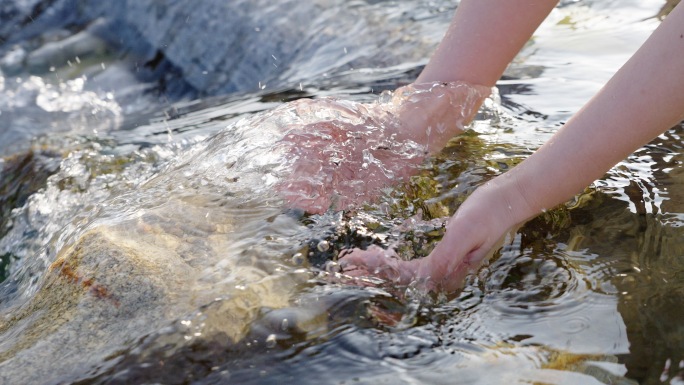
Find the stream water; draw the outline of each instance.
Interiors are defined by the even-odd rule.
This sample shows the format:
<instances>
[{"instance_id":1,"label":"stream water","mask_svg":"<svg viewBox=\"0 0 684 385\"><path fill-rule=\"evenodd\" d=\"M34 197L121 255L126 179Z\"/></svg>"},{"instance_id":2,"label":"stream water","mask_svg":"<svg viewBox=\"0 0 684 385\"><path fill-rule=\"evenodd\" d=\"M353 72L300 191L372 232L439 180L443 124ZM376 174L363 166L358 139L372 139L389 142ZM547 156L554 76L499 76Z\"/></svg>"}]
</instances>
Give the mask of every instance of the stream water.
<instances>
[{"instance_id":1,"label":"stream water","mask_svg":"<svg viewBox=\"0 0 684 385\"><path fill-rule=\"evenodd\" d=\"M144 383L250 384L311 383L350 384L684 384L684 219L682 126L672 128L616 166L571 202L532 220L456 293L435 295L379 283L364 288L334 280L335 259L343 249L373 245L394 247L404 259L426 256L443 233L445 221L473 189L521 161L544 142L601 87L658 24L663 1L563 1L506 72L467 133L452 140L442 152L420 164L415 175L386 190L372 203L341 211L313 215L285 208L276 192L289 167L281 141L288 130L327 119L365 122L363 103L375 103L380 92L404 85L416 77L454 12L453 2L338 2L324 14L362 12L397 24L397 30L419 28L425 36L391 40L391 47L404 42L400 53L383 52L383 63L365 66L341 59L331 65L321 57L294 57L282 76L231 93L209 96L184 86L168 97L154 83L141 81L126 70L132 59L102 49L43 72L16 64L46 43L45 37L4 50L0 80L0 383L91 384ZM340 38L330 31L323 52L349 52L346 45L374 34L373 26L356 23ZM295 108L294 99L335 97L343 101L318 104L322 108ZM416 150L408 145L392 151L409 158ZM262 22L283 23L276 12L263 11L275 19ZM292 68L309 68L311 78Z\"/></svg>"}]
</instances>

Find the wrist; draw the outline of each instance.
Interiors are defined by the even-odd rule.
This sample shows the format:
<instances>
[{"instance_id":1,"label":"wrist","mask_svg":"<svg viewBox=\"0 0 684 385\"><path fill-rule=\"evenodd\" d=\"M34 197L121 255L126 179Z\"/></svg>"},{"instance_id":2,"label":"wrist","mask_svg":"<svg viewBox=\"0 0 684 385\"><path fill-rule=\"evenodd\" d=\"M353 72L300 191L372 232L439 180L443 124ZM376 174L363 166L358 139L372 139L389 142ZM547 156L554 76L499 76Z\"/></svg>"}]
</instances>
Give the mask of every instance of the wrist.
<instances>
[{"instance_id":1,"label":"wrist","mask_svg":"<svg viewBox=\"0 0 684 385\"><path fill-rule=\"evenodd\" d=\"M380 108L388 112L391 118L390 128L394 131L396 140L411 140L426 147L428 153L434 153L443 148L448 140L455 135L462 133L475 116L480 106L489 95L492 90L488 87L461 82L429 82L431 83L410 84L394 91L388 99L379 103Z\"/></svg>"},{"instance_id":2,"label":"wrist","mask_svg":"<svg viewBox=\"0 0 684 385\"><path fill-rule=\"evenodd\" d=\"M534 200L528 188L528 185L519 170L514 169L495 178L485 184L476 190L473 194L479 196L483 201L490 202L500 214L498 221L507 229L519 225L541 213L543 209L534 204Z\"/></svg>"}]
</instances>

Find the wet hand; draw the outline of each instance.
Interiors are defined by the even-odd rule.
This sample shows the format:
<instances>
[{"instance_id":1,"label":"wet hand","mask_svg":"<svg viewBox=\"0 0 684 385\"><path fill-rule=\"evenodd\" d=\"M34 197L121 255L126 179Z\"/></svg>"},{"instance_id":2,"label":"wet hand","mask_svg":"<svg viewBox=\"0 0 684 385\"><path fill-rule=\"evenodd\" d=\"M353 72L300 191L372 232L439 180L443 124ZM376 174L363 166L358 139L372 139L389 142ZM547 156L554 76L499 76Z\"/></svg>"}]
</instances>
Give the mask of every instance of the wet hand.
<instances>
[{"instance_id":1,"label":"wet hand","mask_svg":"<svg viewBox=\"0 0 684 385\"><path fill-rule=\"evenodd\" d=\"M378 247L374 247L367 250L352 250L341 257L340 264L345 274L356 276L377 276L392 284L407 285L411 284L428 291L440 291L451 292L461 288L467 275L477 270L506 235L519 221L515 207L524 207L517 192L511 191L506 187L500 187L498 183L490 183L478 189L464 202L453 217L449 220L444 237L431 253L426 258L408 261L401 260L393 250L384 250Z\"/></svg>"},{"instance_id":2,"label":"wet hand","mask_svg":"<svg viewBox=\"0 0 684 385\"><path fill-rule=\"evenodd\" d=\"M409 85L384 96L376 103L364 104L333 99L301 100L291 103L285 109L287 113L296 118L294 124L290 124L280 146L286 146L292 172L279 186L279 191L289 205L313 213L321 213L331 208L336 210L345 209L370 201L382 193L382 188L391 186L414 174L426 155L441 149L449 138L461 132L464 125L471 120L480 104L488 94L489 88L466 85L462 83L438 83L425 85Z\"/></svg>"},{"instance_id":3,"label":"wet hand","mask_svg":"<svg viewBox=\"0 0 684 385\"><path fill-rule=\"evenodd\" d=\"M340 266L344 274L351 277L361 277L374 276L395 284L408 284L416 275L416 270L418 266L417 260L411 261L400 260L395 251L391 249L384 249L376 245L372 245L366 250L357 249L345 250L340 254Z\"/></svg>"},{"instance_id":4,"label":"wet hand","mask_svg":"<svg viewBox=\"0 0 684 385\"><path fill-rule=\"evenodd\" d=\"M291 104L291 112L299 116L309 117L315 122L290 126L281 144L286 147L291 164L291 174L281 184L279 190L289 205L313 213L321 213L331 208L338 210L355 206L371 200L381 194L382 188L392 185L415 173L417 166L421 164L426 154L424 147L410 140L397 139L394 117L377 106L330 99L317 100L300 100Z\"/></svg>"}]
</instances>

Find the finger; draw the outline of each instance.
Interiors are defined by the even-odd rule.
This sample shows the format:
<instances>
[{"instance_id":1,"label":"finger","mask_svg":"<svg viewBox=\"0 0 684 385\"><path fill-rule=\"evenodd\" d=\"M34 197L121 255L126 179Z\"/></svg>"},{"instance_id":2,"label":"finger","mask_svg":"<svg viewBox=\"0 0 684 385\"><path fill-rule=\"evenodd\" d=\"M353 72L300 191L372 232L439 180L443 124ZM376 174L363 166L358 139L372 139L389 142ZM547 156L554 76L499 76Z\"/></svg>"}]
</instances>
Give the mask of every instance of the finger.
<instances>
[{"instance_id":1,"label":"finger","mask_svg":"<svg viewBox=\"0 0 684 385\"><path fill-rule=\"evenodd\" d=\"M374 274L382 264L382 254L386 251L376 246L371 246L368 250L353 249L339 259L340 266L345 274L350 274L356 276L370 276Z\"/></svg>"},{"instance_id":2,"label":"finger","mask_svg":"<svg viewBox=\"0 0 684 385\"><path fill-rule=\"evenodd\" d=\"M372 245L365 250L364 250L358 248L341 250L339 262L343 270L346 271L357 269L364 269L368 271L373 271L380 263L380 257L386 253L387 251L375 245Z\"/></svg>"},{"instance_id":3,"label":"finger","mask_svg":"<svg viewBox=\"0 0 684 385\"><path fill-rule=\"evenodd\" d=\"M340 259L340 265L345 273L357 275L368 274L371 276L379 277L390 282L403 285L411 283L414 279L416 275L418 260L408 261L404 261L399 258L394 250L385 250L377 246L372 246L365 250L354 249Z\"/></svg>"}]
</instances>

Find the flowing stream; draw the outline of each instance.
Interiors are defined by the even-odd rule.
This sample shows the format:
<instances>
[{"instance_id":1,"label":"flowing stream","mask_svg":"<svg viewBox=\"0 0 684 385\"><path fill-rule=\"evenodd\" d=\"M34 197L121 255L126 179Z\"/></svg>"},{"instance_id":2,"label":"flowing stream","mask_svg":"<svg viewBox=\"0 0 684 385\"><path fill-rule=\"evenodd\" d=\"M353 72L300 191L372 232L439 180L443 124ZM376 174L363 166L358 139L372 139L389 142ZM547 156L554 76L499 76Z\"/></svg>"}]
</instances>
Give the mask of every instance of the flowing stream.
<instances>
[{"instance_id":1,"label":"flowing stream","mask_svg":"<svg viewBox=\"0 0 684 385\"><path fill-rule=\"evenodd\" d=\"M207 32L191 44L181 38L194 10L180 0L137 30L154 45L154 29L166 31L158 50L138 47L127 49L111 44L113 12L88 23L59 24L52 18L66 1L44 2L49 12L0 44L0 383L77 384L159 383L180 384L381 383L398 384L684 384L684 186L682 126L672 128L613 168L575 199L530 221L454 294L429 294L376 281L362 287L335 278L338 253L352 247L394 247L403 259L426 256L443 234L445 221L476 187L514 166L540 146L597 91L657 26L670 1L563 1L510 66L468 131L435 156L422 160L420 146L408 142L392 147L380 138L376 148L387 147L388 159L364 152L364 162L394 178L390 158L415 159L412 177L401 178L367 204L317 215L287 208L278 192L290 169L286 134L325 121L356 125L382 137L383 127L367 117L368 107L384 101L380 94L413 81L446 28L457 4L449 1L316 1L261 7L237 0L229 17L243 19L223 61L210 62L212 44L228 44ZM20 13L41 1L17 1L13 12ZM207 59L181 61L183 54Z\"/></svg>"}]
</instances>

